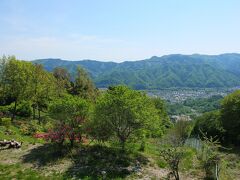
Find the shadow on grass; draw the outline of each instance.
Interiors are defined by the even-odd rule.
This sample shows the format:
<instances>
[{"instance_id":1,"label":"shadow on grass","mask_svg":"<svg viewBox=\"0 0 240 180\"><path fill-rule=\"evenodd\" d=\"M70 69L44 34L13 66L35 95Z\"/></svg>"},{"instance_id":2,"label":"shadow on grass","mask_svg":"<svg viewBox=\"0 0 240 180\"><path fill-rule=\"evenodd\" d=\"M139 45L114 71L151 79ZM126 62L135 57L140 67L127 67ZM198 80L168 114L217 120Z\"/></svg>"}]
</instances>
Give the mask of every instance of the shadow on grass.
<instances>
[{"instance_id":1,"label":"shadow on grass","mask_svg":"<svg viewBox=\"0 0 240 180\"><path fill-rule=\"evenodd\" d=\"M147 158L146 158L137 151L128 151L122 152L119 148L115 148L103 146L95 145L82 145L81 147L77 146L70 150L68 146L66 146L60 149L59 147L53 144L47 144L31 149L29 153L23 156L23 163L29 163L33 164L37 169L42 167L51 165L53 163L59 163L58 160L65 158L69 158L73 163L71 167L67 169L63 175L66 179L71 178L86 179L108 179L123 178L135 172L137 172L141 169L141 165L147 164L148 162Z\"/></svg>"},{"instance_id":2,"label":"shadow on grass","mask_svg":"<svg viewBox=\"0 0 240 180\"><path fill-rule=\"evenodd\" d=\"M96 179L106 179L123 178L132 173L135 172L140 168L140 164L145 164L149 161L139 153L135 152L136 153L130 152L123 152L116 148L112 148L95 145L93 146L86 146L81 148L77 153L72 156L74 163L72 167L70 167L66 173L66 177L73 177L83 179L81 178Z\"/></svg>"},{"instance_id":3,"label":"shadow on grass","mask_svg":"<svg viewBox=\"0 0 240 180\"><path fill-rule=\"evenodd\" d=\"M55 162L58 160L63 158L68 155L69 150L67 149L69 148L60 148L55 144L44 144L44 145L31 149L29 153L23 156L23 163L31 163L35 165L37 167L42 167Z\"/></svg>"}]
</instances>

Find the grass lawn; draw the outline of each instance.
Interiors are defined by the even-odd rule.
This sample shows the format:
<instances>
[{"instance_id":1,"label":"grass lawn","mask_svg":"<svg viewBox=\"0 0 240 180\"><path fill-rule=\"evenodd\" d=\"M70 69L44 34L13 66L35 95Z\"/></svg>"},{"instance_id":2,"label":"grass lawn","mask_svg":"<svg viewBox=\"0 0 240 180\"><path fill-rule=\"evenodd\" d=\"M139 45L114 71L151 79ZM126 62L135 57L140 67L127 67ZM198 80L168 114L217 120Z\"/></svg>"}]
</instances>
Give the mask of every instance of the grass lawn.
<instances>
[{"instance_id":1,"label":"grass lawn","mask_svg":"<svg viewBox=\"0 0 240 180\"><path fill-rule=\"evenodd\" d=\"M93 142L91 144L77 145L72 149L67 145L60 149L60 148L53 144L36 139L30 136L24 136L17 127L13 126L6 127L4 126L0 126L0 139L13 139L24 142L22 148L18 149L0 149L0 179L61 179L133 179L164 179L169 172L167 164L161 157L158 150L159 144L159 139L147 139L145 150L144 152L139 151L140 144L136 143L129 143L126 147L128 150L124 152L115 144L109 144L107 143L101 146L97 143ZM180 165L181 174L180 175L184 180L201 179L205 176L197 161L194 150L189 149L188 156L184 159ZM233 151L229 152L223 152L223 158L227 172L222 175L224 179L240 179L240 159L239 150Z\"/></svg>"}]
</instances>

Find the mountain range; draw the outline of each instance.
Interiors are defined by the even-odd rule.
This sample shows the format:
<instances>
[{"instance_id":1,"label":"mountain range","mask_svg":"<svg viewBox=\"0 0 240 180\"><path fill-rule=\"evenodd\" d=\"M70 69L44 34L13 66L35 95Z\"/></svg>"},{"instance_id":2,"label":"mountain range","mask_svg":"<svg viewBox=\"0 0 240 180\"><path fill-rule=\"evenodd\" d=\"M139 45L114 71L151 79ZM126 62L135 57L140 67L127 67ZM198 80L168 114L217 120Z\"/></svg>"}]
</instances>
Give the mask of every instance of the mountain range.
<instances>
[{"instance_id":1,"label":"mountain range","mask_svg":"<svg viewBox=\"0 0 240 180\"><path fill-rule=\"evenodd\" d=\"M230 54L212 55L202 55L198 54L188 55L175 54L162 56L160 57L154 56L148 59L136 61L126 61L121 63L111 62L106 62L91 60L87 60L73 61L57 59L42 59L34 60L33 63L42 64L46 70L51 71L56 67L64 67L73 75L78 65L86 69L95 83L97 87L104 88L110 85L125 84L135 89L154 89L178 87L201 88L226 87L234 87L240 85L240 54L234 53L228 53Z\"/></svg>"}]
</instances>

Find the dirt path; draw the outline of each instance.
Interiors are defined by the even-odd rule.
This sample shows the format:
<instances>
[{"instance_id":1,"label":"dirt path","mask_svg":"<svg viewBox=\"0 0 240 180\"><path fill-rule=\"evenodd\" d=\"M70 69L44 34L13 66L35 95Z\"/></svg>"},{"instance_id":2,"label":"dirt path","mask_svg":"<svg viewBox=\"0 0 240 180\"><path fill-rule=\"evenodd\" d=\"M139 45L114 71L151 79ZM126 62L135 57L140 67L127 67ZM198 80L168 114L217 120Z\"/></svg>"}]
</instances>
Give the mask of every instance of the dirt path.
<instances>
[{"instance_id":1,"label":"dirt path","mask_svg":"<svg viewBox=\"0 0 240 180\"><path fill-rule=\"evenodd\" d=\"M12 164L21 163L22 161L22 157L27 154L33 149L37 148L37 147L41 146L41 144L37 144L33 145L29 144L30 145L24 145L22 148L18 149L1 149L0 152L0 163L5 164L11 165Z\"/></svg>"}]
</instances>

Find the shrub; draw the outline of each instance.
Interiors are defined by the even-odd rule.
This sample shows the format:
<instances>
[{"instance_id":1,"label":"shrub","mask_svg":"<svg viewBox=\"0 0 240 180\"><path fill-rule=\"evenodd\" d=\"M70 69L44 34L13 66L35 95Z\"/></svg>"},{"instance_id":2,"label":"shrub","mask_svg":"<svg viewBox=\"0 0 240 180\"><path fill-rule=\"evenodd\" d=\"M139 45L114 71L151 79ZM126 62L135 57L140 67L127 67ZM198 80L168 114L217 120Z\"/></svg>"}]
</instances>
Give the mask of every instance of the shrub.
<instances>
[{"instance_id":1,"label":"shrub","mask_svg":"<svg viewBox=\"0 0 240 180\"><path fill-rule=\"evenodd\" d=\"M17 107L17 115L24 117L30 117L32 115L32 111L30 103L26 101L24 101L20 103Z\"/></svg>"},{"instance_id":2,"label":"shrub","mask_svg":"<svg viewBox=\"0 0 240 180\"><path fill-rule=\"evenodd\" d=\"M219 168L221 167L221 160L222 158L220 152L219 154L219 149L222 148L222 147L217 139L216 141L213 137L207 138L207 136L204 136L202 142L202 147L200 151L198 153L198 158L201 164L201 165L205 172L205 179L219 179L220 171L223 168Z\"/></svg>"},{"instance_id":3,"label":"shrub","mask_svg":"<svg viewBox=\"0 0 240 180\"><path fill-rule=\"evenodd\" d=\"M38 132L42 132L43 127L42 129L41 125L39 125L37 121L34 120L29 123L22 123L20 126L20 132L24 135L33 135Z\"/></svg>"},{"instance_id":4,"label":"shrub","mask_svg":"<svg viewBox=\"0 0 240 180\"><path fill-rule=\"evenodd\" d=\"M8 114L10 114L11 110L11 105L8 105L4 106L0 106L0 110L1 116Z\"/></svg>"},{"instance_id":5,"label":"shrub","mask_svg":"<svg viewBox=\"0 0 240 180\"><path fill-rule=\"evenodd\" d=\"M229 144L240 145L240 130L239 132L240 126L240 90L238 90L225 97L223 101L222 100L221 115L221 122L223 127L226 131L225 136L225 142Z\"/></svg>"},{"instance_id":6,"label":"shrub","mask_svg":"<svg viewBox=\"0 0 240 180\"><path fill-rule=\"evenodd\" d=\"M7 127L11 125L11 118L1 118L0 121L0 125L4 126L8 126Z\"/></svg>"},{"instance_id":7,"label":"shrub","mask_svg":"<svg viewBox=\"0 0 240 180\"><path fill-rule=\"evenodd\" d=\"M4 113L0 111L0 117L1 119L4 115Z\"/></svg>"},{"instance_id":8,"label":"shrub","mask_svg":"<svg viewBox=\"0 0 240 180\"><path fill-rule=\"evenodd\" d=\"M81 143L81 138L84 131L85 122L88 120L90 112L90 107L91 107L89 102L81 98L68 95L63 98L60 99L56 99L55 101L51 103L49 108L50 116L51 117L59 121L53 132L49 134L53 134L52 142L55 138L60 145L64 142L64 138L68 138L71 144L71 147L75 146L74 145L75 140L78 139Z\"/></svg>"},{"instance_id":9,"label":"shrub","mask_svg":"<svg viewBox=\"0 0 240 180\"><path fill-rule=\"evenodd\" d=\"M221 119L221 117L219 111L212 111L210 112L204 113L204 114L196 118L196 119L193 131L193 135L194 135L202 137L202 131L208 137L213 137L217 136L222 143L223 140L225 135L225 131L222 124Z\"/></svg>"},{"instance_id":10,"label":"shrub","mask_svg":"<svg viewBox=\"0 0 240 180\"><path fill-rule=\"evenodd\" d=\"M47 132L48 130L49 132L49 130L54 128L54 126L53 122L49 121L48 121L44 124L43 129L43 130Z\"/></svg>"}]
</instances>

